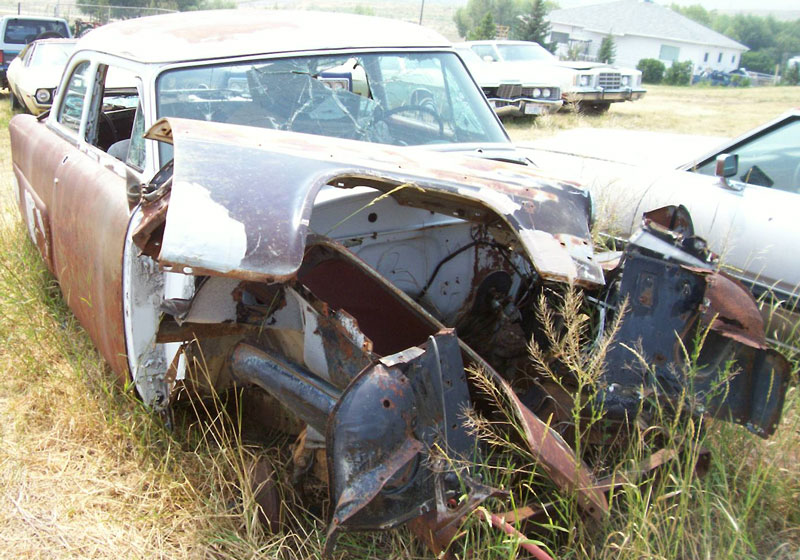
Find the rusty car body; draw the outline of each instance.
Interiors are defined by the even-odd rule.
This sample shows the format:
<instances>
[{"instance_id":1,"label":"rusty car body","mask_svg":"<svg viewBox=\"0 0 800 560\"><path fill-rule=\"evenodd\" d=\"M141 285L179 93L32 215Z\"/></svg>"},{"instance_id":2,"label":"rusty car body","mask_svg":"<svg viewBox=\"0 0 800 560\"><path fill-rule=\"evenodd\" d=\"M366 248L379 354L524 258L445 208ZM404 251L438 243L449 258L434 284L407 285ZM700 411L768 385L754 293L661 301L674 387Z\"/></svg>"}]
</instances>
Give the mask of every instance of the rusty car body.
<instances>
[{"instance_id":1,"label":"rusty car body","mask_svg":"<svg viewBox=\"0 0 800 560\"><path fill-rule=\"evenodd\" d=\"M406 522L439 553L463 517L496 492L472 473L487 447L462 421L470 410L496 414L468 371L482 370L522 425L522 442L557 487L575 493L588 516L601 517L609 506L594 473L539 413L544 409L541 376L528 357L528 341L541 338L541 302L575 289L583 292L600 341L604 323L630 308L596 389L609 421L622 425L639 413L646 395L699 403L694 411L737 421L765 438L777 428L789 373L786 360L766 346L756 307L746 290L716 270L714 257L693 234L678 207L650 215L636 241L610 261L597 258L590 234L593 207L588 193L573 184L553 180L521 158L452 47L438 35L415 25L350 15L235 10L178 14L114 23L94 31L78 42L48 118L17 115L10 125L18 203L31 238L58 281L67 302L121 381L132 381L145 405L167 415L181 387L203 394L239 387L260 395L268 410L258 417L267 426L302 434L293 456L300 475L304 456L320 456L330 497L327 550L341 531L390 529ZM696 376L688 377L683 348L692 348L698 330L708 333ZM720 373L720 364L738 363L734 375ZM680 231L665 229L675 215ZM344 38L340 29L360 29Z\"/></svg>"}]
</instances>

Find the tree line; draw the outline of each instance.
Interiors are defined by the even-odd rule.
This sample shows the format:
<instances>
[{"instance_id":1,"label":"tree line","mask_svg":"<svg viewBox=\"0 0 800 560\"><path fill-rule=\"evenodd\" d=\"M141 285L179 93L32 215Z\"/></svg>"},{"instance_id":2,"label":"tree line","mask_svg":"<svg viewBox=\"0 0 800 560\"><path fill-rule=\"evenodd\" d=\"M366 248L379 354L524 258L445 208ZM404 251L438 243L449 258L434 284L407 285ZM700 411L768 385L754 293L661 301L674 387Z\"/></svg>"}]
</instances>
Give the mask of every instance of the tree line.
<instances>
[{"instance_id":1,"label":"tree line","mask_svg":"<svg viewBox=\"0 0 800 560\"><path fill-rule=\"evenodd\" d=\"M701 24L727 36L748 47L750 50L742 54L740 65L752 71L774 74L776 67L784 67L788 59L795 55L800 55L800 19L793 21L780 21L771 16L759 16L747 14L726 14L713 10L709 11L699 5L683 7L673 4L670 8Z\"/></svg>"},{"instance_id":2,"label":"tree line","mask_svg":"<svg viewBox=\"0 0 800 560\"><path fill-rule=\"evenodd\" d=\"M557 5L549 0L470 0L466 6L458 9L453 18L460 36L469 40L495 39L499 25L509 29L509 38L537 42L549 50L554 50L555 45L548 44L547 40L550 30L550 26L546 19L547 13Z\"/></svg>"}]
</instances>

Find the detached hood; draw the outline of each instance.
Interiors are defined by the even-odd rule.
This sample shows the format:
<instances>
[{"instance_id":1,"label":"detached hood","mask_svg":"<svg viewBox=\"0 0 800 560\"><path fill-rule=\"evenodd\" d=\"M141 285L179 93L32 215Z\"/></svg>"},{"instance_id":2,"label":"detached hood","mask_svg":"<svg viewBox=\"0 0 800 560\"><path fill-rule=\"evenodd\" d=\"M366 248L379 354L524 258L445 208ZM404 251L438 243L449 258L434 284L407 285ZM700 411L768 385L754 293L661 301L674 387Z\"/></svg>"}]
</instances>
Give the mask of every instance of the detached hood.
<instances>
[{"instance_id":1,"label":"detached hood","mask_svg":"<svg viewBox=\"0 0 800 560\"><path fill-rule=\"evenodd\" d=\"M400 148L318 136L235 125L171 118L158 121L145 137L174 144L174 168L163 237L158 258L162 264L194 268L211 274L256 280L285 280L296 274L303 257L313 203L320 189L329 184L342 188L368 186L391 195L400 203L508 229L512 243L523 249L542 278L596 287L604 283L601 267L594 262L590 233L591 202L587 192L570 183L549 179L527 166L414 148Z\"/></svg>"}]
</instances>

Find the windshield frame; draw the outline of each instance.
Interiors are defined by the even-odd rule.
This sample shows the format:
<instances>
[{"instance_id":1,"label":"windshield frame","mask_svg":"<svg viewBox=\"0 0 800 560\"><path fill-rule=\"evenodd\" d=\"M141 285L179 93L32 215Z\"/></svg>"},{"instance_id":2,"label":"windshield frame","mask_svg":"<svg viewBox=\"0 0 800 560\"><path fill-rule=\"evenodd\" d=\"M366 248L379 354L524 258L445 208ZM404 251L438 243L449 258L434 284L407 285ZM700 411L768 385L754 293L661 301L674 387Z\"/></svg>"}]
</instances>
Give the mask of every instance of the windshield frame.
<instances>
[{"instance_id":1,"label":"windshield frame","mask_svg":"<svg viewBox=\"0 0 800 560\"><path fill-rule=\"evenodd\" d=\"M480 88L475 82L464 62L454 49L438 48L354 49L305 51L255 55L215 60L192 61L161 66L154 75L153 82L154 107L156 119L166 116L181 116L165 114L165 100L163 85L170 76L179 76L176 72L240 66L244 67L257 62L272 63L313 58L330 59L339 58L346 60L352 57L414 57L430 55L433 60L442 60L441 75L447 77L447 82L457 86L464 94L463 102L469 105L480 122L481 127L479 131L483 138L470 138L465 140L451 139L452 141L404 144L357 138L357 140L394 145L404 145L437 148L463 145L473 149L476 144L485 146L508 147L512 145L506 131L496 114L486 100ZM166 161L164 151L162 147L162 162ZM337 136L320 134L329 137L336 138ZM212 117L204 120L217 120ZM217 122L231 122L222 120Z\"/></svg>"},{"instance_id":2,"label":"windshield frame","mask_svg":"<svg viewBox=\"0 0 800 560\"><path fill-rule=\"evenodd\" d=\"M553 54L537 43L529 42L527 43L497 43L496 48L503 61L510 62L524 62L537 61L552 62L557 59ZM522 50L534 53L534 57L518 57L520 56L509 57L508 54L512 51L522 51Z\"/></svg>"}]
</instances>

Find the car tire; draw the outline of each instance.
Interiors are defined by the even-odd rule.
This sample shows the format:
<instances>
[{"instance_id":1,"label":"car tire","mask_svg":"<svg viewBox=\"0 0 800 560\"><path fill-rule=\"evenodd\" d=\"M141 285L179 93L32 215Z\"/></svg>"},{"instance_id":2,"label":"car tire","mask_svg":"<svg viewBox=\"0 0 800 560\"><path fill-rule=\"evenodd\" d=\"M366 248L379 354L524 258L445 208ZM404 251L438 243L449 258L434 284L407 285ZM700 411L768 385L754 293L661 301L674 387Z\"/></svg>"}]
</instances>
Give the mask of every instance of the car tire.
<instances>
[{"instance_id":1,"label":"car tire","mask_svg":"<svg viewBox=\"0 0 800 560\"><path fill-rule=\"evenodd\" d=\"M579 112L588 115L599 115L607 113L609 111L611 103L609 102L598 102L594 103L580 103L579 108Z\"/></svg>"},{"instance_id":2,"label":"car tire","mask_svg":"<svg viewBox=\"0 0 800 560\"><path fill-rule=\"evenodd\" d=\"M9 94L10 106L12 112L13 112L22 108L22 106L10 86L8 90Z\"/></svg>"}]
</instances>

